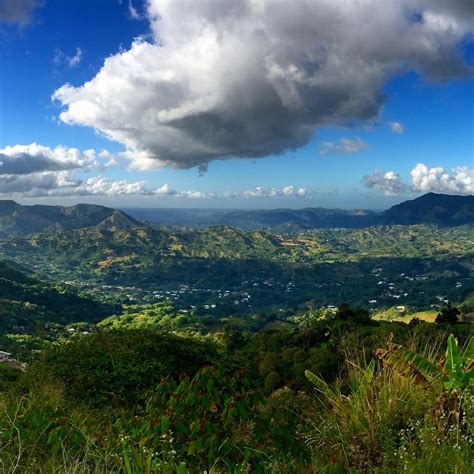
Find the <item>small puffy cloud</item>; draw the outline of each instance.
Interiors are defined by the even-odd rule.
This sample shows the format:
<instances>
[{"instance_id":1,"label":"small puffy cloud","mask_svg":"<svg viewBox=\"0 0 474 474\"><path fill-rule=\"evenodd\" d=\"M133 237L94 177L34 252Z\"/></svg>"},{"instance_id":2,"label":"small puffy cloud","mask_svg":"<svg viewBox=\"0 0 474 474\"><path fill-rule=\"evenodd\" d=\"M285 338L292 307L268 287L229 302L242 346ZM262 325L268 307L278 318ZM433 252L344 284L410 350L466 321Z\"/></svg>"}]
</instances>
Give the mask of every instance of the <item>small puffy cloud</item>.
<instances>
[{"instance_id":1,"label":"small puffy cloud","mask_svg":"<svg viewBox=\"0 0 474 474\"><path fill-rule=\"evenodd\" d=\"M458 194L474 194L474 168L464 167L456 167L448 171L441 167L436 167L430 168L423 163L419 163L412 169L411 174L412 189L416 192L432 192Z\"/></svg>"},{"instance_id":2,"label":"small puffy cloud","mask_svg":"<svg viewBox=\"0 0 474 474\"><path fill-rule=\"evenodd\" d=\"M54 54L53 63L57 65L63 64L63 63L67 65L71 68L78 66L82 60L83 56L83 50L77 46L75 53L71 55L67 55L61 50L57 49Z\"/></svg>"},{"instance_id":3,"label":"small puffy cloud","mask_svg":"<svg viewBox=\"0 0 474 474\"><path fill-rule=\"evenodd\" d=\"M402 123L395 121L389 121L388 124L393 134L403 134L405 129L404 125Z\"/></svg>"},{"instance_id":4,"label":"small puffy cloud","mask_svg":"<svg viewBox=\"0 0 474 474\"><path fill-rule=\"evenodd\" d=\"M206 199L218 197L217 193L208 192L194 191L190 190L178 191L171 188L168 184L165 184L159 188L154 189L150 192L155 196L162 197L166 197L173 196L178 198L201 199Z\"/></svg>"},{"instance_id":5,"label":"small puffy cloud","mask_svg":"<svg viewBox=\"0 0 474 474\"><path fill-rule=\"evenodd\" d=\"M331 142L327 141L322 143L319 153L321 156L325 156L333 154L350 154L359 152L367 148L369 146L365 141L358 137L353 138L342 138L336 142Z\"/></svg>"},{"instance_id":6,"label":"small puffy cloud","mask_svg":"<svg viewBox=\"0 0 474 474\"><path fill-rule=\"evenodd\" d=\"M103 150L98 153L99 157L105 161L105 162L101 164L101 168L104 169L110 168L115 166L118 164L118 160L116 156L115 156L107 150Z\"/></svg>"},{"instance_id":7,"label":"small puffy cloud","mask_svg":"<svg viewBox=\"0 0 474 474\"><path fill-rule=\"evenodd\" d=\"M78 47L77 46L75 54L66 58L68 63L70 67L75 67L81 62L83 55L83 51Z\"/></svg>"},{"instance_id":8,"label":"small puffy cloud","mask_svg":"<svg viewBox=\"0 0 474 474\"><path fill-rule=\"evenodd\" d=\"M362 1L292 0L290 9L284 1L239 0L219 2L212 0L147 0L145 9L151 32L147 39L137 39L129 48L107 58L97 74L81 86L65 84L53 93L53 98L62 108L59 119L68 124L90 127L124 146L128 157L140 168L149 169L164 167L185 168L203 165L217 159L240 158L259 158L297 148L307 143L317 128L325 126L348 126L374 120L379 114L385 100L382 87L392 74L409 67L430 80L441 81L471 75L472 70L463 59L458 45L474 32L474 2L470 0L366 0Z\"/></svg>"},{"instance_id":9,"label":"small puffy cloud","mask_svg":"<svg viewBox=\"0 0 474 474\"><path fill-rule=\"evenodd\" d=\"M282 188L266 188L259 186L249 190L242 192L243 197L250 198L262 198L285 197L295 197L302 198L306 197L308 193L306 189L301 187L297 187L290 185L292 186L286 186Z\"/></svg>"},{"instance_id":10,"label":"small puffy cloud","mask_svg":"<svg viewBox=\"0 0 474 474\"><path fill-rule=\"evenodd\" d=\"M5 22L7 23L24 25L30 22L32 13L38 5L37 0L0 0L0 22Z\"/></svg>"},{"instance_id":11,"label":"small puffy cloud","mask_svg":"<svg viewBox=\"0 0 474 474\"><path fill-rule=\"evenodd\" d=\"M375 189L383 192L387 196L393 196L398 195L406 189L406 185L403 183L399 174L393 171L384 172L380 170L376 170L370 175L364 176L362 181L367 187Z\"/></svg>"},{"instance_id":12,"label":"small puffy cloud","mask_svg":"<svg viewBox=\"0 0 474 474\"><path fill-rule=\"evenodd\" d=\"M141 16L131 0L129 0L128 5L128 11L131 18L135 20L140 20L141 18Z\"/></svg>"},{"instance_id":13,"label":"small puffy cloud","mask_svg":"<svg viewBox=\"0 0 474 474\"><path fill-rule=\"evenodd\" d=\"M76 187L67 191L68 194L86 196L92 196L96 195L103 196L113 196L136 195L145 195L152 193L148 190L144 181L134 182L128 182L124 180L120 180L116 181L106 177L101 176L98 176L87 179Z\"/></svg>"}]
</instances>

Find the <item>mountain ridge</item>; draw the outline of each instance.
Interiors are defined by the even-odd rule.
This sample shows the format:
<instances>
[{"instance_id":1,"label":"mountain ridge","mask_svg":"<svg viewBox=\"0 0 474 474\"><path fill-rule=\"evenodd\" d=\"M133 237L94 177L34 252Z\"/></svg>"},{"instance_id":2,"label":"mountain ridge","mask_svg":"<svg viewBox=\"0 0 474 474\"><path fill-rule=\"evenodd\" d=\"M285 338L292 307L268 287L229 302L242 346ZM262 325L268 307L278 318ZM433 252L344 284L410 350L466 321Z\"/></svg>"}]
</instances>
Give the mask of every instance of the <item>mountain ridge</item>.
<instances>
[{"instance_id":1,"label":"mountain ridge","mask_svg":"<svg viewBox=\"0 0 474 474\"><path fill-rule=\"evenodd\" d=\"M463 196L429 193L415 199L405 201L386 210L377 212L372 210L356 209L349 210L314 207L298 209L246 210L214 210L168 209L164 208L154 209L124 209L127 213L139 220L158 224L175 226L206 227L217 225L227 225L244 230L266 229L271 228L281 231L292 230L307 230L321 228L363 228L375 225L420 224L435 224L453 226L474 223L474 196Z\"/></svg>"},{"instance_id":2,"label":"mountain ridge","mask_svg":"<svg viewBox=\"0 0 474 474\"><path fill-rule=\"evenodd\" d=\"M0 238L15 237L26 237L34 233L76 229L99 226L103 228L124 228L129 229L143 225L122 211L93 204L79 204L72 206L60 206L40 205L24 206L12 201L0 201Z\"/></svg>"},{"instance_id":3,"label":"mountain ridge","mask_svg":"<svg viewBox=\"0 0 474 474\"><path fill-rule=\"evenodd\" d=\"M454 226L474 223L474 195L463 196L429 193L415 199L406 201L379 212L361 209L346 210L317 207L313 208L261 210L198 210L168 209L135 209L121 210L93 204L78 204L74 206L54 206L42 205L24 206L10 200L0 202L0 240L12 237L27 237L36 233L79 229L97 227L103 230L128 230L142 227L148 223L195 228L222 225L234 227L243 230L266 230L270 229L283 232L331 228L349 228L356 229L379 225L400 225L433 224L448 226Z\"/></svg>"}]
</instances>

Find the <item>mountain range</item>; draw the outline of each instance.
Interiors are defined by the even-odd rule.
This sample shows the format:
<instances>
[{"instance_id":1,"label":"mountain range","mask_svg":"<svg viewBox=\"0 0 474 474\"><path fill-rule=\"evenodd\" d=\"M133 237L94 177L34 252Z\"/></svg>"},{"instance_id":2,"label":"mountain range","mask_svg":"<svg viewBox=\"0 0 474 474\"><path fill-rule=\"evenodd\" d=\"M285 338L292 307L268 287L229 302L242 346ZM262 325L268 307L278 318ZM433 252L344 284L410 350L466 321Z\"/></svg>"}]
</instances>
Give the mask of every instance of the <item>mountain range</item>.
<instances>
[{"instance_id":1,"label":"mountain range","mask_svg":"<svg viewBox=\"0 0 474 474\"><path fill-rule=\"evenodd\" d=\"M13 201L0 201L0 239L11 237L26 237L36 233L96 227L105 230L128 230L141 227L146 223L197 228L218 225L230 226L243 230L270 229L283 232L325 228L362 228L377 225L397 225L432 224L452 226L474 223L474 196L459 196L429 193L418 198L401 203L381 212L366 210L348 210L320 208L257 210L161 209L134 209L118 210L96 205L80 204L69 207L40 205L23 206Z\"/></svg>"},{"instance_id":2,"label":"mountain range","mask_svg":"<svg viewBox=\"0 0 474 474\"><path fill-rule=\"evenodd\" d=\"M415 199L407 201L381 212L360 209L350 210L318 208L261 210L248 210L154 209L126 209L128 213L139 220L169 225L195 227L208 227L214 225L226 225L245 230L265 229L286 230L304 230L322 228L361 228L377 225L390 225L435 224L447 226L453 226L474 223L474 196L459 196L429 193Z\"/></svg>"}]
</instances>

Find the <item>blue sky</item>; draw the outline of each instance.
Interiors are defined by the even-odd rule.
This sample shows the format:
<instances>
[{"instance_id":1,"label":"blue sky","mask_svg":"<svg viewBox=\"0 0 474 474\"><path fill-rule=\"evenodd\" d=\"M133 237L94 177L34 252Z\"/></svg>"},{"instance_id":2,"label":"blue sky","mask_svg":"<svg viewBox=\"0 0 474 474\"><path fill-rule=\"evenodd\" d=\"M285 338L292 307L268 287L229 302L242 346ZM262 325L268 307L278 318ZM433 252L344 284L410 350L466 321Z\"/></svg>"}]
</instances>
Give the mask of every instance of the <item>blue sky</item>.
<instances>
[{"instance_id":1,"label":"blue sky","mask_svg":"<svg viewBox=\"0 0 474 474\"><path fill-rule=\"evenodd\" d=\"M58 203L95 202L114 206L268 208L313 206L380 209L430 191L472 195L474 158L474 41L474 8L466 2L466 11L450 10L448 1L419 1L424 28L404 20L405 10L394 8L391 15L381 10L378 22L368 25L366 37L334 22L345 32L334 39L323 27L312 31L298 11L309 8L303 0L294 2L295 16L287 19L276 7L255 11L249 9L247 0L235 2L243 11L235 14L207 2L151 0L148 6L138 0L43 0L35 6L33 0L17 0L15 7L0 7L0 166L0 198L27 202ZM310 2L316 16L335 15L319 0ZM390 46L403 28L410 28L404 45ZM369 13L355 6L355 11L346 14L363 23ZM420 49L422 42L431 41L430 50ZM285 27L292 22L303 22L296 28ZM95 79L88 91L81 86ZM342 57L347 62L344 68L337 66ZM256 21L265 26L255 33ZM254 33L265 39L252 41Z\"/></svg>"}]
</instances>

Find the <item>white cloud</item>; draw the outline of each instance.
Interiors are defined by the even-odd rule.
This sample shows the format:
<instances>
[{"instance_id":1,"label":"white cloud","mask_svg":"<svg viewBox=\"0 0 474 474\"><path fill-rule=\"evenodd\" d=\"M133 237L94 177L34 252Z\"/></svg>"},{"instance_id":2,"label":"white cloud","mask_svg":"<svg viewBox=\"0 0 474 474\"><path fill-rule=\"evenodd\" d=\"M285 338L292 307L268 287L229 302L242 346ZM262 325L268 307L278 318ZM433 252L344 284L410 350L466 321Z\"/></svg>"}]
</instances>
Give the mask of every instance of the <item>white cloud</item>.
<instances>
[{"instance_id":1,"label":"white cloud","mask_svg":"<svg viewBox=\"0 0 474 474\"><path fill-rule=\"evenodd\" d=\"M98 153L94 150L90 149L84 151L74 148L59 146L52 148L34 143L27 145L8 146L0 150L0 195L19 194L27 196L66 194L77 192L84 189L84 183L76 176L80 172L91 172L98 169L105 169L115 165L115 158L110 152L103 150Z\"/></svg>"},{"instance_id":2,"label":"white cloud","mask_svg":"<svg viewBox=\"0 0 474 474\"><path fill-rule=\"evenodd\" d=\"M81 153L78 149L58 146L54 149L34 143L29 145L22 145L8 146L4 149L0 149L0 175L25 175L33 173L79 169L87 169L97 165L95 150L87 150Z\"/></svg>"},{"instance_id":3,"label":"white cloud","mask_svg":"<svg viewBox=\"0 0 474 474\"><path fill-rule=\"evenodd\" d=\"M132 19L137 20L141 19L141 17L137 9L134 5L132 1L133 0L129 0L128 5L128 10L129 14Z\"/></svg>"},{"instance_id":4,"label":"white cloud","mask_svg":"<svg viewBox=\"0 0 474 474\"><path fill-rule=\"evenodd\" d=\"M325 156L333 154L349 154L356 153L368 148L368 144L365 141L358 137L353 138L342 138L335 142L331 142L327 141L322 143L319 153L321 156Z\"/></svg>"},{"instance_id":5,"label":"white cloud","mask_svg":"<svg viewBox=\"0 0 474 474\"><path fill-rule=\"evenodd\" d=\"M292 185L290 186L286 186L282 188L266 188L259 186L249 190L243 192L241 196L248 198L262 198L285 197L295 197L302 198L306 197L308 193L306 189L301 187L296 187Z\"/></svg>"},{"instance_id":6,"label":"white cloud","mask_svg":"<svg viewBox=\"0 0 474 474\"><path fill-rule=\"evenodd\" d=\"M474 194L474 168L464 167L459 167L453 168L450 172L441 167L428 168L425 164L419 163L412 169L411 174L412 189L416 192L432 192L458 194Z\"/></svg>"},{"instance_id":7,"label":"white cloud","mask_svg":"<svg viewBox=\"0 0 474 474\"><path fill-rule=\"evenodd\" d=\"M71 68L78 66L82 60L83 56L83 50L77 46L75 53L69 56L65 54L62 50L56 49L53 59L53 63L57 65L63 64L63 63L67 65Z\"/></svg>"},{"instance_id":8,"label":"white cloud","mask_svg":"<svg viewBox=\"0 0 474 474\"><path fill-rule=\"evenodd\" d=\"M395 121L389 121L388 124L393 134L403 134L405 129L404 125L402 123Z\"/></svg>"},{"instance_id":9,"label":"white cloud","mask_svg":"<svg viewBox=\"0 0 474 474\"><path fill-rule=\"evenodd\" d=\"M296 148L307 142L318 126L347 125L372 120L377 117L384 100L382 87L389 76L405 68L413 69L430 79L440 81L473 73L462 59L457 45L474 30L474 2L470 0L333 0L293 0L290 7L283 1L241 0L217 2L210 0L147 0L147 13L152 33L149 40L137 39L130 48L107 58L100 72L88 82L78 88L65 83L52 97L62 105L61 120L66 123L91 127L125 146L127 155L138 167L148 169L164 167L187 168L230 157L258 158Z\"/></svg>"},{"instance_id":10,"label":"white cloud","mask_svg":"<svg viewBox=\"0 0 474 474\"><path fill-rule=\"evenodd\" d=\"M417 163L411 171L411 191L418 193L420 192L425 193L432 192L465 195L474 194L474 168L470 168L465 166L454 167L449 171L442 167L436 167L430 168L426 165L422 163ZM363 183L368 187L383 191L387 196L400 194L408 188L402 181L399 174L393 171L384 172L376 169L371 175L363 177Z\"/></svg>"},{"instance_id":11,"label":"white cloud","mask_svg":"<svg viewBox=\"0 0 474 474\"><path fill-rule=\"evenodd\" d=\"M128 182L124 180L115 181L103 176L97 176L88 179L73 189L68 191L68 194L87 196L99 195L112 196L135 195L146 195L151 193L146 187L145 181L133 182Z\"/></svg>"},{"instance_id":12,"label":"white cloud","mask_svg":"<svg viewBox=\"0 0 474 474\"><path fill-rule=\"evenodd\" d=\"M406 185L403 183L399 174L393 171L384 172L380 170L376 170L370 175L364 176L362 181L367 187L375 189L383 192L387 196L393 196L401 194L406 188Z\"/></svg>"},{"instance_id":13,"label":"white cloud","mask_svg":"<svg viewBox=\"0 0 474 474\"><path fill-rule=\"evenodd\" d=\"M117 164L117 157L106 150L98 151L91 149L81 151L75 148L60 146L52 148L34 143L29 145L8 146L0 151L0 196L44 197L61 196L124 196L139 195L160 198L193 199L201 199L257 197L306 197L307 191L303 188L291 186L266 189L259 186L252 191L219 193L195 190L176 190L165 184L156 188L151 187L144 181L115 180L103 175L99 175L86 178L81 177L83 173L102 172Z\"/></svg>"},{"instance_id":14,"label":"white cloud","mask_svg":"<svg viewBox=\"0 0 474 474\"><path fill-rule=\"evenodd\" d=\"M75 67L81 62L83 55L83 51L80 49L82 48L77 47L74 55L66 57L68 63L70 67Z\"/></svg>"},{"instance_id":15,"label":"white cloud","mask_svg":"<svg viewBox=\"0 0 474 474\"><path fill-rule=\"evenodd\" d=\"M75 180L68 171L50 172L35 172L30 174L16 175L8 175L0 174L0 195L4 196L19 195L23 197L37 197L42 196L55 195L58 189L62 189L66 194L81 184L80 180Z\"/></svg>"},{"instance_id":16,"label":"white cloud","mask_svg":"<svg viewBox=\"0 0 474 474\"><path fill-rule=\"evenodd\" d=\"M22 25L26 24L30 22L32 13L37 6L38 6L38 2L35 0L0 0L0 22L15 23Z\"/></svg>"}]
</instances>

